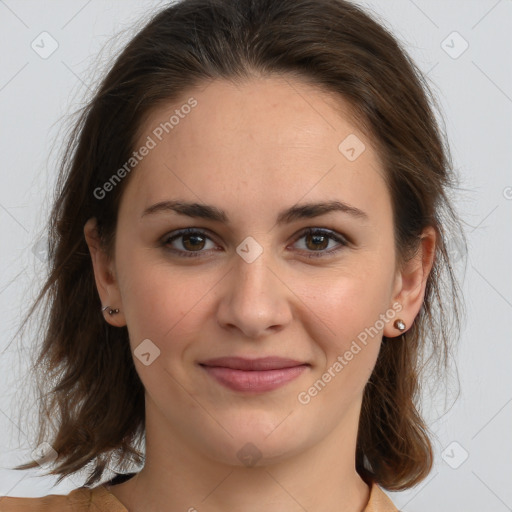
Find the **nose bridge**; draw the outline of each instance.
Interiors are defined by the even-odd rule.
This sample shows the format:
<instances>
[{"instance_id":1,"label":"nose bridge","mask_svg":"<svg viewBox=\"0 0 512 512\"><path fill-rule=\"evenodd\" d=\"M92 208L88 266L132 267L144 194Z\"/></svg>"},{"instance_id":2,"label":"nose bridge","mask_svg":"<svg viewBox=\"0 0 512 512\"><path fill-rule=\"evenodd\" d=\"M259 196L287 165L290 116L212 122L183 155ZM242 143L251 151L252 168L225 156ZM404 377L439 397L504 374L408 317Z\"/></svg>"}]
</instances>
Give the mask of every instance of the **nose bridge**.
<instances>
[{"instance_id":1,"label":"nose bridge","mask_svg":"<svg viewBox=\"0 0 512 512\"><path fill-rule=\"evenodd\" d=\"M234 291L239 295L238 300L245 298L247 302L251 298L253 302L258 297L266 295L268 301L268 288L270 280L275 280L276 278L269 268L269 263L268 250L266 253L259 256L252 262L248 262L240 258L235 267L235 287Z\"/></svg>"},{"instance_id":2,"label":"nose bridge","mask_svg":"<svg viewBox=\"0 0 512 512\"><path fill-rule=\"evenodd\" d=\"M250 262L246 261L242 256L237 255L225 288L219 309L219 321L224 327L237 328L249 337L256 337L262 335L271 328L274 330L288 322L291 316L284 287L272 269L271 252L264 250L257 258Z\"/></svg>"}]
</instances>

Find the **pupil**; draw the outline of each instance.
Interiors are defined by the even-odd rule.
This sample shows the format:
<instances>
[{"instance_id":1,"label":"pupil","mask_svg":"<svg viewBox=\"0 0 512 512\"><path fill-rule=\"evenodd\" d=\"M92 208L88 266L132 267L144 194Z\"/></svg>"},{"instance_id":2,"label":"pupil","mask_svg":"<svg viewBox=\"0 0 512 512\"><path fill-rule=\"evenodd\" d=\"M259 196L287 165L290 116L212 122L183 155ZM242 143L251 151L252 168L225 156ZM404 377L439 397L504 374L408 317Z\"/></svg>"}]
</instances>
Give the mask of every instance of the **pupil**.
<instances>
[{"instance_id":1,"label":"pupil","mask_svg":"<svg viewBox=\"0 0 512 512\"><path fill-rule=\"evenodd\" d=\"M323 249L326 247L327 237L324 236L326 235L320 235L310 235L314 245L318 245L323 244L321 245L323 246L319 248L321 249ZM322 244L322 239L325 242Z\"/></svg>"},{"instance_id":2,"label":"pupil","mask_svg":"<svg viewBox=\"0 0 512 512\"><path fill-rule=\"evenodd\" d=\"M185 235L183 239L183 245L188 249L197 249L197 243L201 243L202 238L204 238L199 235ZM192 246L190 247L188 241L189 241L192 240ZM198 248L201 250L202 246ZM203 244L204 246L204 241Z\"/></svg>"}]
</instances>

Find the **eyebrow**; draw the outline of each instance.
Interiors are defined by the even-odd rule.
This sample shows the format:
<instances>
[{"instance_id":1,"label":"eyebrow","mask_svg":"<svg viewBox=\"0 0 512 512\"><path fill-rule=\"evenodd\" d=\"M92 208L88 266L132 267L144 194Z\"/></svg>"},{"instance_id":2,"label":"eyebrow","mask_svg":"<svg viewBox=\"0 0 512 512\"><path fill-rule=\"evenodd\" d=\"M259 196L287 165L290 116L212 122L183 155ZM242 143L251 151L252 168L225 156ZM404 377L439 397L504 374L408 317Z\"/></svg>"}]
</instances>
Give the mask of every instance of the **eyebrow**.
<instances>
[{"instance_id":1,"label":"eyebrow","mask_svg":"<svg viewBox=\"0 0 512 512\"><path fill-rule=\"evenodd\" d=\"M276 223L280 225L302 219L314 218L332 212L339 212L347 214L357 219L368 220L368 215L363 211L355 207L337 200L324 202L308 203L293 206L280 212L277 217ZM174 200L170 201L164 201L151 205L142 213L141 218L146 216L164 212L174 212L188 217L205 219L225 224L230 224L228 216L225 211L215 206L180 200Z\"/></svg>"}]
</instances>

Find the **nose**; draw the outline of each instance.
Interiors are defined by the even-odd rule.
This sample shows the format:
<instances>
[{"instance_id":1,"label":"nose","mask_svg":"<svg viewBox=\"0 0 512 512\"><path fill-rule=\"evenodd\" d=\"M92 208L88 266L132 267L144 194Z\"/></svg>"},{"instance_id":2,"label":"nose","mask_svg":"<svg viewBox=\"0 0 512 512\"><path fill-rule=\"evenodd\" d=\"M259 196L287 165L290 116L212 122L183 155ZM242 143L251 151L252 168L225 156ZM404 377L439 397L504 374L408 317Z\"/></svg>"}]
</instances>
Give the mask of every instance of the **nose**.
<instances>
[{"instance_id":1,"label":"nose","mask_svg":"<svg viewBox=\"0 0 512 512\"><path fill-rule=\"evenodd\" d=\"M222 295L218 307L218 321L222 328L233 331L237 330L244 334L247 338L256 339L281 330L291 322L293 294L286 285L276 265L270 266L270 259L264 251L255 261L249 263L237 255L231 269L224 279L221 291Z\"/></svg>"}]
</instances>

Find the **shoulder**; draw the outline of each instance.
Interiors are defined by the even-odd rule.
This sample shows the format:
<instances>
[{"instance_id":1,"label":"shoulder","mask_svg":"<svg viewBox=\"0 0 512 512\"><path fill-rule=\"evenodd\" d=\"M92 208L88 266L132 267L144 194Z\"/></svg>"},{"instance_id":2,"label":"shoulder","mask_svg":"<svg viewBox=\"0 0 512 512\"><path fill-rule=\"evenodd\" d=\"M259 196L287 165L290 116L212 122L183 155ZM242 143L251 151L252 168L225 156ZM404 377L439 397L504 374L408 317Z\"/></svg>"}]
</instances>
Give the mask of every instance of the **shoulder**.
<instances>
[{"instance_id":1,"label":"shoulder","mask_svg":"<svg viewBox=\"0 0 512 512\"><path fill-rule=\"evenodd\" d=\"M126 508L110 493L102 485L92 489L83 487L75 490L66 495L52 495L36 498L6 497L0 497L0 512L107 512L127 512ZM385 492L373 481L370 486L370 498L363 512L399 512Z\"/></svg>"},{"instance_id":2,"label":"shoulder","mask_svg":"<svg viewBox=\"0 0 512 512\"><path fill-rule=\"evenodd\" d=\"M0 497L0 512L100 512L104 511L121 512L126 512L126 510L102 485L95 488L82 487L72 491L66 495L49 495L42 497L33 498L21 497L8 497L4 496Z\"/></svg>"},{"instance_id":3,"label":"shoulder","mask_svg":"<svg viewBox=\"0 0 512 512\"><path fill-rule=\"evenodd\" d=\"M377 483L373 481L370 485L370 497L366 507L363 512L399 512L399 511L388 496L380 487Z\"/></svg>"},{"instance_id":4,"label":"shoulder","mask_svg":"<svg viewBox=\"0 0 512 512\"><path fill-rule=\"evenodd\" d=\"M0 512L37 511L48 511L52 510L56 511L86 511L90 502L91 489L83 488L72 491L66 495L58 495L54 494L41 497L8 497L4 496L0 497Z\"/></svg>"}]
</instances>

